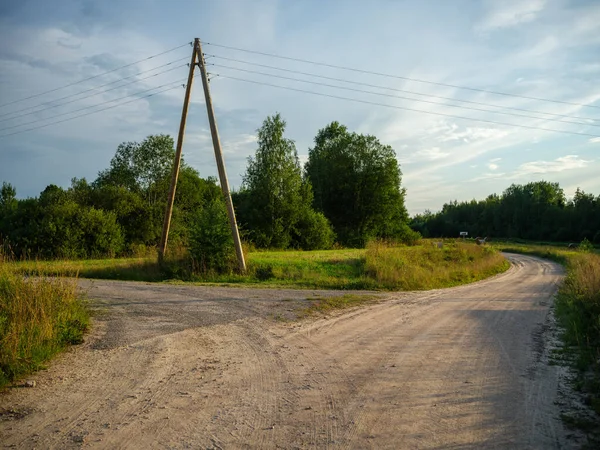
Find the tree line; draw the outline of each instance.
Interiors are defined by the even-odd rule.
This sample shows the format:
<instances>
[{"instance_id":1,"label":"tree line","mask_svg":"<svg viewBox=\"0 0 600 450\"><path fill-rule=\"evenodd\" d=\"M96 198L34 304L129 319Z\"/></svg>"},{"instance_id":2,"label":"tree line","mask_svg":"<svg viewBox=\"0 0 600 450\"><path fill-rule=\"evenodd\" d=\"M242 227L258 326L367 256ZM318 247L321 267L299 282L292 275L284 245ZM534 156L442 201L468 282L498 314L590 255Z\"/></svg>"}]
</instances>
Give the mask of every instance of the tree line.
<instances>
[{"instance_id":1,"label":"tree line","mask_svg":"<svg viewBox=\"0 0 600 450\"><path fill-rule=\"evenodd\" d=\"M558 183L539 181L521 185L513 184L500 195L494 194L489 196L484 200L474 200L462 202L455 201L444 204L441 211L434 213L427 211L412 218L411 227L426 237L456 237L462 231L467 231L472 236L485 236L505 238L517 238L542 241L579 242L585 239L600 245L600 197L578 189L572 199L567 200L563 190Z\"/></svg>"},{"instance_id":2,"label":"tree line","mask_svg":"<svg viewBox=\"0 0 600 450\"><path fill-rule=\"evenodd\" d=\"M386 238L410 241L420 237L409 228L400 168L394 150L374 137L351 132L343 125L333 122L318 132L304 168L300 164L295 143L285 135L286 123L279 114L267 117L257 132L257 148L254 156L249 158L242 185L232 196L243 238L258 248L297 249L327 249L337 243L344 246L361 247L371 238ZM93 182L75 177L67 189L51 184L35 198L18 199L15 187L5 182L0 190L0 240L16 254L47 258L83 258L124 255L155 247L159 243L175 151L173 139L165 135L153 135L140 142L125 142L119 145L107 169L101 171ZM217 266L232 253L223 197L215 177L201 178L197 171L182 161L175 201L169 243L183 246L209 266Z\"/></svg>"}]
</instances>

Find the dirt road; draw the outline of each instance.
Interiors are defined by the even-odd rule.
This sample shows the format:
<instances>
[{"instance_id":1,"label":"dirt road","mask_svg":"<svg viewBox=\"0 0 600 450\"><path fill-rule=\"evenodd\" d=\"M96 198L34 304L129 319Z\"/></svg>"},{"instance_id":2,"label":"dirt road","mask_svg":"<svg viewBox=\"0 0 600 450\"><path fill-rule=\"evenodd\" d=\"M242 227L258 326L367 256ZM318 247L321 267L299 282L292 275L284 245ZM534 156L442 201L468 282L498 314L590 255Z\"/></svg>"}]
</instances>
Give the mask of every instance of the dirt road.
<instances>
[{"instance_id":1,"label":"dirt road","mask_svg":"<svg viewBox=\"0 0 600 450\"><path fill-rule=\"evenodd\" d=\"M94 332L87 342L57 360L48 371L36 375L37 387L13 389L0 399L5 412L0 423L0 441L6 448L175 448L358 448L362 449L569 448L555 404L559 369L544 362L548 311L563 270L556 264L526 256L510 255L513 265L504 275L468 286L428 292L384 294L378 304L314 320L285 321L315 293L308 291L243 289L98 281L83 281L100 310Z\"/></svg>"}]
</instances>

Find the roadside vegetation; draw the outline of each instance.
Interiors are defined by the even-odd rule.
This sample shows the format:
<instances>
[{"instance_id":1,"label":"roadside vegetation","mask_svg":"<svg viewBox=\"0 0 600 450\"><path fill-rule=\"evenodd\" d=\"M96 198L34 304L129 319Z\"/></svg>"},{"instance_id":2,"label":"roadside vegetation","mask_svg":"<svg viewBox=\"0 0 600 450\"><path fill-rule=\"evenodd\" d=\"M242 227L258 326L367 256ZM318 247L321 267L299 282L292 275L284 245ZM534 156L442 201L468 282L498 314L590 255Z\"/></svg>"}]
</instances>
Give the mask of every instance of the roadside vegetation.
<instances>
[{"instance_id":1,"label":"roadside vegetation","mask_svg":"<svg viewBox=\"0 0 600 450\"><path fill-rule=\"evenodd\" d=\"M493 245L503 251L533 255L556 261L564 265L567 271L566 279L560 288L555 303L555 313L562 330L561 337L565 348L556 356L563 359L574 368L576 375L573 386L584 395L586 403L598 416L594 419L577 413L563 417L566 423L583 429L592 434L593 441L600 444L600 430L596 421L600 414L600 253L585 239L576 249L569 249L564 246L501 242Z\"/></svg>"},{"instance_id":2,"label":"roadside vegetation","mask_svg":"<svg viewBox=\"0 0 600 450\"><path fill-rule=\"evenodd\" d=\"M59 274L76 275L82 278L114 279L140 281L183 281L205 283L221 283L266 287L285 287L354 290L418 290L449 287L480 280L506 270L510 266L499 252L491 247L447 240L441 249L432 241L423 240L413 245L374 240L363 249L349 249L306 251L249 251L246 255L248 270L246 274L238 274L232 267L227 271L206 271L201 268L194 268L194 259L183 252L167 260L162 269L158 267L154 257L90 260L20 261L11 264L12 270L21 273L33 273L44 276Z\"/></svg>"},{"instance_id":3,"label":"roadside vegetation","mask_svg":"<svg viewBox=\"0 0 600 450\"><path fill-rule=\"evenodd\" d=\"M6 262L0 252L0 388L42 367L50 358L70 345L81 343L89 324L89 315L84 301L78 293L75 280L63 278L32 278L12 270L12 263Z\"/></svg>"}]
</instances>

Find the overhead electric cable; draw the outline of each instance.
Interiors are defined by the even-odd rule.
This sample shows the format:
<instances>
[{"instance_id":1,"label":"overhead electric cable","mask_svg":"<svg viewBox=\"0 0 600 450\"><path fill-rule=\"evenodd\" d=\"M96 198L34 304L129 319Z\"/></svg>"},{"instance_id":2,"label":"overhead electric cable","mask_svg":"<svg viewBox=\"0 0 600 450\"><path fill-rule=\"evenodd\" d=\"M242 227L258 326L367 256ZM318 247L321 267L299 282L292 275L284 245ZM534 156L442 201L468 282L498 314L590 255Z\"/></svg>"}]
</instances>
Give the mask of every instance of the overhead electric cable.
<instances>
[{"instance_id":1,"label":"overhead electric cable","mask_svg":"<svg viewBox=\"0 0 600 450\"><path fill-rule=\"evenodd\" d=\"M171 52L183 47L190 45L189 41L188 43L175 47L160 53L155 54L150 56L131 63L120 66L116 68L78 81L74 82L43 92L19 99L6 103L0 105L0 108L3 107L33 98L34 98L72 86L78 84L100 77L105 75L140 63Z\"/></svg>"},{"instance_id":2,"label":"overhead electric cable","mask_svg":"<svg viewBox=\"0 0 600 450\"><path fill-rule=\"evenodd\" d=\"M94 93L89 95L64 102L59 104L51 105L45 108L40 109L21 114L10 118L0 119L0 122L11 120L52 109L76 102L82 100L89 98L115 90L119 89L132 84L167 73L182 67L187 66L187 63L182 65L178 66L141 78L132 81L115 87ZM4 129L0 129L1 132Z\"/></svg>"},{"instance_id":3,"label":"overhead electric cable","mask_svg":"<svg viewBox=\"0 0 600 450\"><path fill-rule=\"evenodd\" d=\"M165 67L184 60L188 60L190 58L186 56L186 57L142 71L132 75L115 80L110 82L75 93L62 97L55 99L49 100L36 105L31 106L17 110L0 114L0 118L1 117L26 111L44 106L50 105L63 100L89 92L129 79L160 68ZM1 121L10 119L4 119L0 121Z\"/></svg>"},{"instance_id":4,"label":"overhead electric cable","mask_svg":"<svg viewBox=\"0 0 600 450\"><path fill-rule=\"evenodd\" d=\"M308 72L301 71L283 68L275 66L256 63L248 61L225 57L211 54L210 57L249 65L259 67L318 78L334 81L386 90L414 95L447 100L457 102L510 110L539 114L565 118L570 118L579 120L594 121L599 121L600 118L594 118L571 115L553 113L529 109L512 107L475 101L459 99L431 94L426 94L409 90L395 88L386 86L354 81L341 78L331 77Z\"/></svg>"},{"instance_id":5,"label":"overhead electric cable","mask_svg":"<svg viewBox=\"0 0 600 450\"><path fill-rule=\"evenodd\" d=\"M229 69L271 77L297 82L299 82L355 92L391 98L395 98L399 99L444 106L497 114L536 119L540 120L553 121L570 124L589 126L600 127L600 124L594 124L570 121L557 118L550 118L538 117L522 114L500 111L495 111L486 109L450 104L418 99L413 98L370 91L318 82L283 76L245 69L217 64L213 64L214 67L219 67Z\"/></svg>"},{"instance_id":6,"label":"overhead electric cable","mask_svg":"<svg viewBox=\"0 0 600 450\"><path fill-rule=\"evenodd\" d=\"M349 101L359 103L385 107L395 109L409 111L464 120L514 127L537 130L567 134L584 136L596 138L600 138L600 135L564 130L560 130L519 124L515 124L475 118L422 110L394 105L374 102L335 95L327 94L306 90L277 85L219 74L216 74L222 78L230 79L254 84L266 86L319 96Z\"/></svg>"},{"instance_id":7,"label":"overhead electric cable","mask_svg":"<svg viewBox=\"0 0 600 450\"><path fill-rule=\"evenodd\" d=\"M75 113L106 104L111 103L147 92L164 87L170 84L176 83L180 83L187 80L186 78L179 80L164 84L160 86L155 87L141 91L125 96L115 99L110 100L71 111L59 114L52 117L53 118L59 117ZM39 122L37 119L33 121L27 122L20 124L7 127L0 129L0 132L15 128Z\"/></svg>"},{"instance_id":8,"label":"overhead electric cable","mask_svg":"<svg viewBox=\"0 0 600 450\"><path fill-rule=\"evenodd\" d=\"M423 83L473 91L532 100L549 102L584 107L600 109L600 106L538 97L528 96L510 93L471 87L431 81L396 75L343 66L337 65L298 58L284 56L276 54L246 49L207 42L204 45L238 51L287 60L316 65L332 68L379 76Z\"/></svg>"},{"instance_id":9,"label":"overhead electric cable","mask_svg":"<svg viewBox=\"0 0 600 450\"><path fill-rule=\"evenodd\" d=\"M127 102L120 103L109 107L83 114L79 115L75 117L49 123L23 130L18 131L4 135L0 135L0 138L10 136L43 128L53 125L58 124L79 118L122 106L137 101L157 95L180 87L181 86L177 85L145 96L133 99Z\"/></svg>"}]
</instances>

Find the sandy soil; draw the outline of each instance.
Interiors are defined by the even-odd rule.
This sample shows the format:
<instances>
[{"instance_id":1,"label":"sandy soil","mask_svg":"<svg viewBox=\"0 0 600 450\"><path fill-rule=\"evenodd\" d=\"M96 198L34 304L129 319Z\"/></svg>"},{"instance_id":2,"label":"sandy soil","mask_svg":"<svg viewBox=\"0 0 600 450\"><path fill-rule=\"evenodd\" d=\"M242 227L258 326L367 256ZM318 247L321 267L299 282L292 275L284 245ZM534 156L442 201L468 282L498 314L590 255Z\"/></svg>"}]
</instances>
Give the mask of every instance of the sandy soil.
<instances>
[{"instance_id":1,"label":"sandy soil","mask_svg":"<svg viewBox=\"0 0 600 450\"><path fill-rule=\"evenodd\" d=\"M187 448L359 448L363 449L570 448L555 405L560 369L545 362L549 308L563 270L556 264L527 256L509 255L513 265L505 274L474 284L446 290L385 294L378 304L303 321L288 321L311 295L331 295L339 292L246 289L81 280L100 312L87 342L58 358L49 369L31 378L38 382L36 388L15 388L0 397L0 441L5 447L32 448L182 449Z\"/></svg>"}]
</instances>

